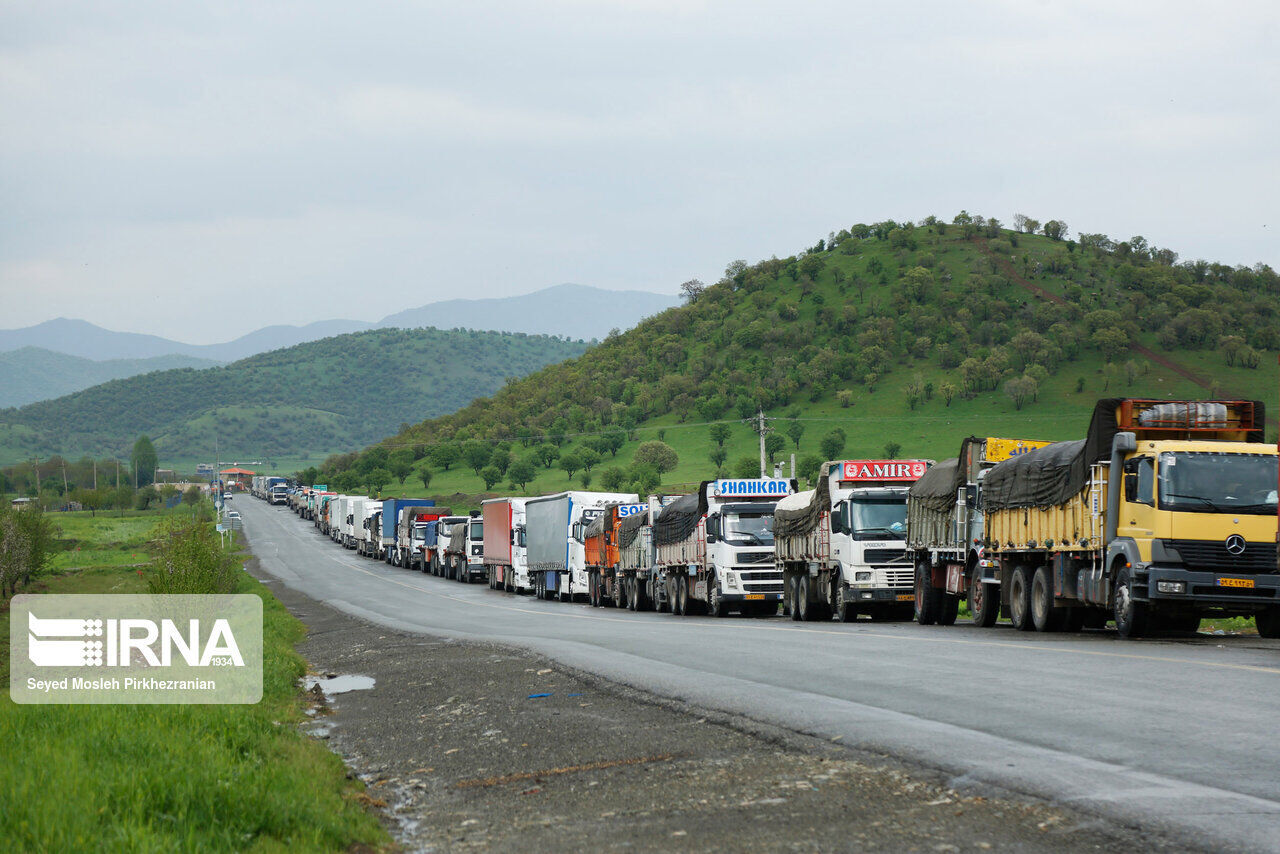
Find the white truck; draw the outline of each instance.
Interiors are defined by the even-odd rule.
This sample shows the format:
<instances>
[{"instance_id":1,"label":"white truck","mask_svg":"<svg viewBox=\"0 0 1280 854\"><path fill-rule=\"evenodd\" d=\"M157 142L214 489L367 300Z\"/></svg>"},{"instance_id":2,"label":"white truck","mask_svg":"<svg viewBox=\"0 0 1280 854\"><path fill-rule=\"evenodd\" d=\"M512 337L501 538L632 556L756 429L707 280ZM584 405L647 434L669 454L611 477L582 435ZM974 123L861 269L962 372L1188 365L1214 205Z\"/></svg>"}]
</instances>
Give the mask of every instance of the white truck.
<instances>
[{"instance_id":1,"label":"white truck","mask_svg":"<svg viewBox=\"0 0 1280 854\"><path fill-rule=\"evenodd\" d=\"M367 499L362 496L345 496L344 503L346 512L341 518L341 541L344 548L352 549L356 547L357 539L356 532L364 517L364 510Z\"/></svg>"},{"instance_id":2,"label":"white truck","mask_svg":"<svg viewBox=\"0 0 1280 854\"><path fill-rule=\"evenodd\" d=\"M997 463L1048 445L1046 441L971 436L962 441L958 457L938 463L910 487L908 501L907 545L912 554L915 574L914 603L916 620L923 625L952 625L957 619L961 599L967 597L974 624L986 627L996 624L1000 610L999 584L983 583L984 570L994 566L985 556L983 515L981 511L981 490L986 472Z\"/></svg>"},{"instance_id":3,"label":"white truck","mask_svg":"<svg viewBox=\"0 0 1280 854\"><path fill-rule=\"evenodd\" d=\"M420 550L417 558L423 571L439 577L454 578L453 566L446 552L450 543L450 532L456 524L468 522L470 517L461 515L447 515L433 522L429 521L424 524L414 526L412 536L416 537L415 548Z\"/></svg>"},{"instance_id":4,"label":"white truck","mask_svg":"<svg viewBox=\"0 0 1280 854\"><path fill-rule=\"evenodd\" d=\"M489 586L494 589L502 589L508 592L525 592L532 589L528 569L525 507L527 498L492 498L482 502L482 511L484 541L482 553L487 572Z\"/></svg>"},{"instance_id":5,"label":"white truck","mask_svg":"<svg viewBox=\"0 0 1280 854\"><path fill-rule=\"evenodd\" d=\"M909 620L914 614L914 566L906 545L907 497L909 486L927 472L931 460L851 460L828 462L822 465L816 487L778 502L774 528L777 541L777 565L785 584L786 605L793 620L829 619L833 614L840 621L853 621L861 612L876 620Z\"/></svg>"},{"instance_id":6,"label":"white truck","mask_svg":"<svg viewBox=\"0 0 1280 854\"><path fill-rule=\"evenodd\" d=\"M381 547L381 526L382 502L369 499L364 502L360 518L355 519L354 531L356 542L356 549L359 555L370 557L380 557Z\"/></svg>"},{"instance_id":7,"label":"white truck","mask_svg":"<svg viewBox=\"0 0 1280 854\"><path fill-rule=\"evenodd\" d=\"M484 579L486 575L483 553L483 520L477 511L472 511L473 515L467 517L466 521L449 526L449 542L444 551L449 571L449 577L463 583L470 583Z\"/></svg>"},{"instance_id":8,"label":"white truck","mask_svg":"<svg viewBox=\"0 0 1280 854\"><path fill-rule=\"evenodd\" d=\"M535 595L543 599L558 598L562 601L572 601L577 597L587 597L590 591L590 583L585 560L585 530L591 520L602 514L605 506L612 503L633 504L639 501L637 494L570 491L552 495L528 499L525 506L528 568Z\"/></svg>"},{"instance_id":9,"label":"white truck","mask_svg":"<svg viewBox=\"0 0 1280 854\"><path fill-rule=\"evenodd\" d=\"M724 479L704 482L697 492L681 497L662 510L653 525L653 538L656 548L656 564L671 611L682 616L707 613L721 618L732 610L746 616L775 614L783 592L782 574L775 564L773 522L776 503L795 491L792 480L764 478L759 479Z\"/></svg>"}]
</instances>

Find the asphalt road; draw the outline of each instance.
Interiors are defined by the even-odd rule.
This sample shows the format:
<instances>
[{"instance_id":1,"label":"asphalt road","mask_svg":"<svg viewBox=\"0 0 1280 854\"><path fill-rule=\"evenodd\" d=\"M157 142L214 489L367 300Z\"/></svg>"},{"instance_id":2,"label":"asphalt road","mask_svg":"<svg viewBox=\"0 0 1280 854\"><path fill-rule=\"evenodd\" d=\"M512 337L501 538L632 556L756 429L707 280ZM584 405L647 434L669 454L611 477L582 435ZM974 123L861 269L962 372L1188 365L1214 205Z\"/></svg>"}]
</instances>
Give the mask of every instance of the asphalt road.
<instances>
[{"instance_id":1,"label":"asphalt road","mask_svg":"<svg viewBox=\"0 0 1280 854\"><path fill-rule=\"evenodd\" d=\"M542 602L410 572L342 550L291 512L247 497L236 502L262 569L287 585L345 612L401 630L514 644L634 688L915 762L953 774L952 785L989 784L1044 798L1117 821L1222 850L1280 851L1280 641L1214 636L1125 642L1104 631L1075 635L1027 635L1004 629L921 627L914 624L801 624L782 619L686 618Z\"/></svg>"}]
</instances>

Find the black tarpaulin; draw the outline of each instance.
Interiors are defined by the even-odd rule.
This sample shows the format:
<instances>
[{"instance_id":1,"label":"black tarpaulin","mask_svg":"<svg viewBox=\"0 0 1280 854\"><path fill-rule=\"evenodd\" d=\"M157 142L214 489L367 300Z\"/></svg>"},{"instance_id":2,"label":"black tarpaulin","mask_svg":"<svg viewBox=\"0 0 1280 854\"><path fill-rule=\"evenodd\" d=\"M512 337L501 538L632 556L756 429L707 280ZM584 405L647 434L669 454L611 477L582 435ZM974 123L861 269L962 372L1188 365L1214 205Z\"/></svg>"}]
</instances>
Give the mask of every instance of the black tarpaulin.
<instances>
[{"instance_id":1,"label":"black tarpaulin","mask_svg":"<svg viewBox=\"0 0 1280 854\"><path fill-rule=\"evenodd\" d=\"M705 497L707 482L703 482L695 493L683 496L663 509L653 526L654 543L658 545L666 545L679 542L685 539L693 532L701 518L706 515L707 506Z\"/></svg>"},{"instance_id":2,"label":"black tarpaulin","mask_svg":"<svg viewBox=\"0 0 1280 854\"><path fill-rule=\"evenodd\" d=\"M627 548L633 543L640 529L648 523L649 512L647 509L623 518L620 522L618 528L619 544L620 548Z\"/></svg>"},{"instance_id":3,"label":"black tarpaulin","mask_svg":"<svg viewBox=\"0 0 1280 854\"><path fill-rule=\"evenodd\" d=\"M909 501L919 504L931 512L944 512L954 507L958 488L964 483L964 473L959 458L952 458L933 465L921 478L913 483L909 490Z\"/></svg>"},{"instance_id":4,"label":"black tarpaulin","mask_svg":"<svg viewBox=\"0 0 1280 854\"><path fill-rule=\"evenodd\" d=\"M809 502L805 507L789 510L775 509L773 530L775 538L802 536L811 532L817 528L821 519L821 515L831 509L831 501L829 489L829 472L833 466L840 466L839 462L827 462L820 467L817 483Z\"/></svg>"}]
</instances>

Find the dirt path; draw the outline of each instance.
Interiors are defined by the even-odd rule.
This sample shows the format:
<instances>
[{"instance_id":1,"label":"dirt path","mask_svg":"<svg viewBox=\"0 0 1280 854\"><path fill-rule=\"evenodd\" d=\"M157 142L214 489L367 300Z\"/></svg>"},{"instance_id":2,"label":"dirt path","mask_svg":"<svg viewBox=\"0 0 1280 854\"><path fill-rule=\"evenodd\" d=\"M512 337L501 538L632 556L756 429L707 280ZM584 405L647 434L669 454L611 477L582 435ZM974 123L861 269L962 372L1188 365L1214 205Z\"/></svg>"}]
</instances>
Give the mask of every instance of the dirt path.
<instances>
[{"instance_id":1,"label":"dirt path","mask_svg":"<svg viewBox=\"0 0 1280 854\"><path fill-rule=\"evenodd\" d=\"M367 784L371 803L382 808L392 832L407 850L557 852L579 850L702 851L1076 851L1187 850L1178 845L1073 812L988 789L969 788L929 771L739 719L682 707L573 672L518 650L395 632L351 618L269 580L251 560L251 568L311 630L301 650L317 673L372 676L375 686L321 700L311 731L328 742Z\"/></svg>"}]
</instances>

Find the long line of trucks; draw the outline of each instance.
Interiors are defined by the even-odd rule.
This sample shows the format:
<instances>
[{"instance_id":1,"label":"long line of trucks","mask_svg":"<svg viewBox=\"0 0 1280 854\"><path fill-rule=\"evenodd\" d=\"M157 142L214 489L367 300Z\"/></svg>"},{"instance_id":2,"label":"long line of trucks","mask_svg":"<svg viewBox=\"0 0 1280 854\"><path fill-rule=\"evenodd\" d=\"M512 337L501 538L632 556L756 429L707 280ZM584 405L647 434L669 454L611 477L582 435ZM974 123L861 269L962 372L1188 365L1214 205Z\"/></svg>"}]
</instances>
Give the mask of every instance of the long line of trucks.
<instances>
[{"instance_id":1,"label":"long line of trucks","mask_svg":"<svg viewBox=\"0 0 1280 854\"><path fill-rule=\"evenodd\" d=\"M1062 442L989 436L965 438L956 457L936 464L924 459L831 461L822 465L810 490L782 478L707 480L690 494L641 497L628 493L568 491L540 497L494 497L466 515L414 498L375 499L333 493L320 484L296 489L286 503L330 538L368 557L465 583L484 581L492 589L550 599L683 615L775 616L780 608L794 620L914 620L924 625L953 625L966 605L973 625L990 629L1004 617L1019 631L1076 631L1114 623L1120 636L1195 629L1204 616L1254 616L1260 636L1280 638L1280 566L1277 554L1277 447L1263 443L1265 412L1262 402L1108 399L1098 402L1084 439ZM270 501L266 481L253 487Z\"/></svg>"}]
</instances>

